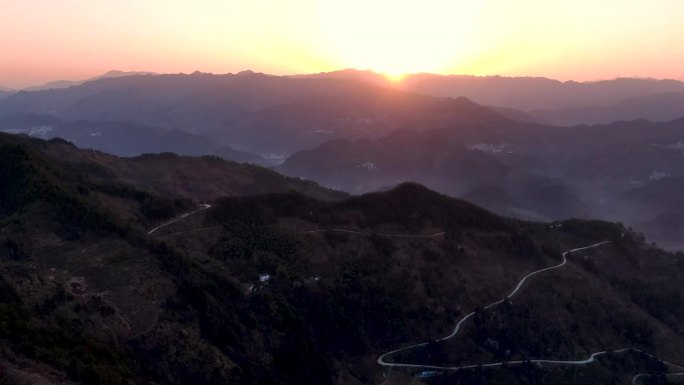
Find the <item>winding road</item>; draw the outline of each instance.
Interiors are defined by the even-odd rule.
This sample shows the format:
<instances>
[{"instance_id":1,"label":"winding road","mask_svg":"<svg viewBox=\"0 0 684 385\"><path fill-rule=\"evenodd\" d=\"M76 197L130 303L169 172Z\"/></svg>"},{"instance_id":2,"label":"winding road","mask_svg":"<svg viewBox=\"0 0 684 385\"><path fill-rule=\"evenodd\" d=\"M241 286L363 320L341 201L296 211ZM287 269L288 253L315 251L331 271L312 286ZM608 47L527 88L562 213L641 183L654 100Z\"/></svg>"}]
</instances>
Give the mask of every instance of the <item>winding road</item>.
<instances>
[{"instance_id":1,"label":"winding road","mask_svg":"<svg viewBox=\"0 0 684 385\"><path fill-rule=\"evenodd\" d=\"M478 368L496 368L504 366L504 362L498 362L482 364L475 364L459 366L441 366L386 362L386 358L399 352L412 349L419 347L426 346L429 342L424 342L389 351L383 354L377 359L377 363L382 366L388 367L391 369L396 367L454 371ZM572 253L585 250L596 248L608 243L610 241L604 241L589 246L573 249L562 253L562 262L556 265L541 269L530 273L524 276L507 296L500 300L492 303L483 308L488 309L500 304L516 295L522 288L526 281L530 278L538 274L555 269L561 268L567 264L567 256ZM608 351L593 352L589 357L582 360L533 359L524 361L520 360L514 361L507 361L505 365L519 365L527 362L541 364L576 365L587 365L595 362L596 357L608 354ZM682 366L665 361L649 353L636 348L623 348L611 352L614 353L636 352L650 357L659 361L667 366L680 370L684 370ZM451 334L437 340L438 341L446 341L456 336L459 332L463 323L474 316L474 311L460 318ZM639 381L643 378L651 376L651 374L645 373L641 373L634 376L632 379L632 385L639 385ZM680 373L671 373L665 375L668 377L675 377L684 376L684 372Z\"/></svg>"},{"instance_id":2,"label":"winding road","mask_svg":"<svg viewBox=\"0 0 684 385\"><path fill-rule=\"evenodd\" d=\"M684 371L684 367L662 360L655 356L639 349L630 347L612 351L602 351L591 353L587 358L579 360L535 359L523 361L522 360L457 366L443 366L405 363L389 362L385 359L395 354L404 351L425 346L430 342L425 342L414 344L384 353L378 357L377 362L381 366L389 368L385 375L385 379L382 384L386 384L390 380L391 370L395 368L405 368L454 371L479 368L498 368L504 365L519 365L525 363L568 365L583 366L595 362L597 357L611 353L616 354L630 352L636 352L651 357L672 368ZM522 277L510 293L498 301L488 304L484 308L489 309L498 305L518 294L528 280L534 276L552 270L561 268L568 263L567 255L577 252L597 248L609 243L609 241L602 241L588 246L572 249L562 253L562 263L534 271ZM371 233L339 228L330 228L305 231L302 234L330 231L367 235L371 235L411 237L433 237L443 235L444 231L430 234ZM459 320L450 334L435 341L446 341L457 336L463 324L475 315L475 311L471 311ZM632 385L639 385L640 380L653 375L646 373L638 373L632 379ZM675 377L684 376L684 372L666 374L667 377Z\"/></svg>"},{"instance_id":3,"label":"winding road","mask_svg":"<svg viewBox=\"0 0 684 385\"><path fill-rule=\"evenodd\" d=\"M201 204L199 208L193 211L182 214L179 216L150 230L146 235L151 235L158 230L165 227L178 222L184 219L197 213L208 209L213 206L210 204Z\"/></svg>"},{"instance_id":4,"label":"winding road","mask_svg":"<svg viewBox=\"0 0 684 385\"><path fill-rule=\"evenodd\" d=\"M488 363L457 366L444 366L390 362L385 359L400 352L425 346L430 342L426 341L421 343L413 344L384 353L378 357L377 362L380 366L389 368L383 384L389 382L392 368L407 368L456 371L479 368L498 368L504 365L519 365L525 363L568 365L587 365L595 362L597 357L611 353L637 352L655 359L672 368L684 371L684 367L662 360L651 354L636 348L623 348L618 350L594 352L584 359L576 360L535 359ZM609 243L611 241L602 241L588 246L572 249L562 253L562 263L534 271L522 277L510 293L503 298L497 301L484 306L484 309L489 309L498 305L518 294L528 280L534 276L548 271L561 268L568 263L567 255L577 252L597 248ZM340 228L327 228L325 229L316 229L298 232L302 234L312 234L330 231L363 235L376 235L390 237L405 237L430 238L445 235L444 231L426 234L390 233L369 232ZM202 204L200 208L181 215L168 222L154 228L146 234L151 235L158 230L182 220L201 211L211 208L211 204ZM458 335L463 324L475 315L475 310L464 316L458 321L450 334L434 341L446 341ZM638 373L632 379L632 385L638 385L642 379L653 375L648 373ZM667 377L675 377L684 376L684 372L666 374Z\"/></svg>"},{"instance_id":5,"label":"winding road","mask_svg":"<svg viewBox=\"0 0 684 385\"><path fill-rule=\"evenodd\" d=\"M503 362L457 366L439 366L415 364L399 363L387 362L385 359L390 356L403 351L425 346L430 342L428 341L415 344L390 351L383 354L377 359L377 363L382 366L389 367L419 368L426 369L453 370L469 369L480 367L499 367L503 365ZM563 267L567 264L567 255L576 252L596 248L608 243L608 241L604 241L589 246L573 249L562 253L562 262L556 265L538 270L530 273L521 278L513 290L506 296L500 300L489 304L483 308L487 309L491 308L500 304L516 295L522 288L525 282L530 278L540 273ZM605 352L598 352L593 354L588 358L584 360L571 361L551 360L530 360L531 362L544 363L550 363L576 365L584 365L593 362L595 356L607 353ZM446 336L438 339L435 341L446 341L455 337L459 332L464 323L475 315L475 311L472 311L460 319L456 324L452 332ZM508 364L522 363L523 362L509 361Z\"/></svg>"}]
</instances>

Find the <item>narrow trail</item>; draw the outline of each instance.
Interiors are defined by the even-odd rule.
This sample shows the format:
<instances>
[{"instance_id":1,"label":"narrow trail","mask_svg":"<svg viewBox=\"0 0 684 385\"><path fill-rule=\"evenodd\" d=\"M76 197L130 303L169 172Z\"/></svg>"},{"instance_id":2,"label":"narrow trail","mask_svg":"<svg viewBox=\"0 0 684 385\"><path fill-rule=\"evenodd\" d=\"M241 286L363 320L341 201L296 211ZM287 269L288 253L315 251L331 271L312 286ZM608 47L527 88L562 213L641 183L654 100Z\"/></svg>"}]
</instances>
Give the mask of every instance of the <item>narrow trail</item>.
<instances>
[{"instance_id":1,"label":"narrow trail","mask_svg":"<svg viewBox=\"0 0 684 385\"><path fill-rule=\"evenodd\" d=\"M197 213L208 209L213 206L210 204L201 204L199 208L193 211L185 213L173 219L154 228L147 232L147 235L151 235L158 230L165 227L178 222L184 219Z\"/></svg>"}]
</instances>

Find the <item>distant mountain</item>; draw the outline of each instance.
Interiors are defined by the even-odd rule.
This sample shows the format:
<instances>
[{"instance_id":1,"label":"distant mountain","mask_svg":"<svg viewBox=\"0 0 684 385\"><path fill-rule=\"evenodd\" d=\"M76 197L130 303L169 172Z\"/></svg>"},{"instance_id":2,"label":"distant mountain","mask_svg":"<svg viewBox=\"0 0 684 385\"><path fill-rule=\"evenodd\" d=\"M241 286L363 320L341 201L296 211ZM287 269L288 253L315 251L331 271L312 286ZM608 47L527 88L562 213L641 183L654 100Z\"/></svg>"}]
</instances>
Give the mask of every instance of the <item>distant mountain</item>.
<instances>
[{"instance_id":1,"label":"distant mountain","mask_svg":"<svg viewBox=\"0 0 684 385\"><path fill-rule=\"evenodd\" d=\"M322 72L314 74L291 75L288 77L297 78L318 78L339 79L359 81L379 86L386 86L391 85L391 81L385 76L381 74L368 70L346 69L330 72Z\"/></svg>"},{"instance_id":2,"label":"distant mountain","mask_svg":"<svg viewBox=\"0 0 684 385\"><path fill-rule=\"evenodd\" d=\"M526 111L543 108L569 108L616 103L628 97L646 96L667 92L684 92L684 83L674 80L636 79L629 78L591 82L564 82L543 78L474 77L470 76L441 76L424 74L406 77L402 82L402 88L416 92L439 96L451 96L455 94L468 97L479 103L518 109Z\"/></svg>"},{"instance_id":3,"label":"distant mountain","mask_svg":"<svg viewBox=\"0 0 684 385\"><path fill-rule=\"evenodd\" d=\"M503 116L509 119L521 122L540 124L549 124L549 122L543 119L543 117L539 115L509 108L502 107L498 107L490 106L491 109Z\"/></svg>"},{"instance_id":4,"label":"distant mountain","mask_svg":"<svg viewBox=\"0 0 684 385\"><path fill-rule=\"evenodd\" d=\"M170 130L125 122L93 122L85 121L65 122L48 115L26 114L13 114L0 118L0 132L22 134L45 139L60 137L73 143L82 148L90 148L121 156L134 156L149 153L174 152L183 155L210 155L220 147L209 139L202 136L178 130Z\"/></svg>"},{"instance_id":5,"label":"distant mountain","mask_svg":"<svg viewBox=\"0 0 684 385\"><path fill-rule=\"evenodd\" d=\"M505 164L486 154L452 145L447 134L438 135L433 133L422 134L409 131L402 131L377 140L361 140L354 142L344 140L328 142L312 150L299 152L288 158L279 168L284 173L318 181L330 187L356 193L370 192L406 181L413 181L427 185L442 192L457 196L471 188L502 178L510 169L511 165Z\"/></svg>"},{"instance_id":6,"label":"distant mountain","mask_svg":"<svg viewBox=\"0 0 684 385\"><path fill-rule=\"evenodd\" d=\"M667 209L656 215L648 221L639 224L637 228L641 231L648 237L657 240L659 246L662 247L677 250L684 250L684 209L676 210Z\"/></svg>"},{"instance_id":7,"label":"distant mountain","mask_svg":"<svg viewBox=\"0 0 684 385\"><path fill-rule=\"evenodd\" d=\"M190 75L144 75L102 79L63 89L18 93L0 102L0 116L19 113L48 114L65 121L111 122L115 121L206 135L215 141L218 147L227 145L236 150L251 152L267 157L281 157L302 149L311 148L332 139L378 138L399 129L422 130L467 124L489 124L504 123L509 120L497 113L462 98L435 98L347 79L277 77L249 72L233 75L214 75L197 73Z\"/></svg>"},{"instance_id":8,"label":"distant mountain","mask_svg":"<svg viewBox=\"0 0 684 385\"><path fill-rule=\"evenodd\" d=\"M326 77L332 79L352 79L395 87L408 91L439 97L466 97L480 104L510 108L524 111L545 110L559 110L594 107L610 106L630 98L650 97L659 94L684 92L684 81L635 78L622 78L611 80L584 82L569 81L565 82L541 77L517 77L485 76L421 74L407 74L399 83L393 83L382 75L367 71L344 70L320 74L309 75L316 78ZM658 115L658 121L670 120L680 116ZM646 116L635 116L632 118L650 118ZM603 121L594 120L588 123L599 123ZM539 115L543 120L545 115Z\"/></svg>"},{"instance_id":9,"label":"distant mountain","mask_svg":"<svg viewBox=\"0 0 684 385\"><path fill-rule=\"evenodd\" d=\"M149 72L121 71L112 70L102 75L84 80L64 80L52 81L42 85L24 88L23 91L40 91L54 89L67 88L73 86L80 85L89 81L101 79L114 78L141 75L154 75L157 73Z\"/></svg>"},{"instance_id":10,"label":"distant mountain","mask_svg":"<svg viewBox=\"0 0 684 385\"><path fill-rule=\"evenodd\" d=\"M298 152L287 159L278 169L283 173L316 181L326 186L354 193L374 191L406 181L415 181L452 196L464 197L501 214L534 220L553 220L571 217L605 217L631 224L642 230L642 224L651 217L620 198L626 191L664 177L684 175L684 126L682 119L664 123L653 123L646 121L619 122L598 126L556 127L509 121L505 124L475 125L429 130L424 132L402 131L374 140L332 141L310 150ZM657 199L664 207L675 208L672 200ZM680 188L663 188L677 195ZM648 233L652 240L662 239L655 233Z\"/></svg>"},{"instance_id":11,"label":"distant mountain","mask_svg":"<svg viewBox=\"0 0 684 385\"><path fill-rule=\"evenodd\" d=\"M466 133L453 133L448 131L419 133L403 131L375 141L361 140L356 142L340 141L329 142L313 150L300 152L287 159L278 169L286 174L311 179L329 187L355 193L370 192L405 181L415 181L452 196L461 196L505 215L538 220L548 220L579 216L585 216L588 212L575 192L560 179L535 174L535 157L515 152L508 145L490 144L477 141L477 133L465 128ZM514 136L516 128L511 127Z\"/></svg>"},{"instance_id":12,"label":"distant mountain","mask_svg":"<svg viewBox=\"0 0 684 385\"><path fill-rule=\"evenodd\" d=\"M189 75L152 75L142 72L131 73L114 71L77 85L70 83L67 89L44 89L68 84L55 84L31 89L40 91L36 93L20 92L0 103L0 114L18 112L47 113L66 119L107 120L129 120L137 123L196 132L218 130L229 126L243 116L267 107L288 103L296 99L321 95L330 95L367 86L384 87L418 93L435 97L465 97L483 105L497 106L501 113L513 119L539 123L546 122L562 124L591 123L606 123L616 120L644 119L666 121L679 117L684 83L674 80L663 80L628 78L591 82L562 82L545 78L492 76L488 77L424 74L408 74L399 82L393 82L373 71L347 70L307 75L273 76L246 71L238 74L217 75L197 73ZM535 111L531 115L522 111Z\"/></svg>"},{"instance_id":13,"label":"distant mountain","mask_svg":"<svg viewBox=\"0 0 684 385\"><path fill-rule=\"evenodd\" d=\"M300 150L313 148L329 140L376 139L401 129L423 131L469 124L498 124L504 126L511 120L538 126L556 118L522 112L520 103L527 103L535 109L551 104L563 106L621 100L631 95L651 95L655 92L683 88L679 82L642 79L627 79L590 83L564 83L538 78L462 77L421 74L408 76L399 83L391 83L382 76L368 71L345 70L337 72L293 77L273 76L247 71L236 74L217 75L197 73L192 74L127 76L121 73L68 88L29 92L23 91L0 100L0 116L19 113L49 114L63 121L83 120L93 122L122 121L144 126L183 131L209 137L216 145L212 152L223 146L269 158L281 158ZM670 100L669 104L660 102L655 96L636 99L620 108L626 111L639 111L629 116L654 118L676 117L680 94L675 92L659 96ZM486 113L475 116L475 107L466 106L468 99L443 95L469 95L492 107L477 106ZM443 85L445 92L419 88L433 83ZM420 91L434 96L427 96L408 91Z\"/></svg>"},{"instance_id":14,"label":"distant mountain","mask_svg":"<svg viewBox=\"0 0 684 385\"><path fill-rule=\"evenodd\" d=\"M592 82L564 82L543 78L485 77L459 76L442 76L426 74L406 77L401 83L402 89L438 96L452 96L456 94L470 98L481 104L493 105L529 111L536 109L552 109L581 107L595 105L607 105L618 102L626 98L644 96L668 92L684 92L684 83L679 81L647 79L625 78Z\"/></svg>"},{"instance_id":15,"label":"distant mountain","mask_svg":"<svg viewBox=\"0 0 684 385\"><path fill-rule=\"evenodd\" d=\"M10 95L15 92L14 90L4 87L0 85L0 99L4 98Z\"/></svg>"},{"instance_id":16,"label":"distant mountain","mask_svg":"<svg viewBox=\"0 0 684 385\"><path fill-rule=\"evenodd\" d=\"M263 154L290 154L302 149L312 148L330 140L343 139L350 140L379 138L399 130L422 131L447 127L455 128L467 125L506 125L511 121L493 110L476 104L464 98L436 98L379 87L365 87L337 93L300 98L288 103L265 108L244 116L225 128L209 134L218 141Z\"/></svg>"},{"instance_id":17,"label":"distant mountain","mask_svg":"<svg viewBox=\"0 0 684 385\"><path fill-rule=\"evenodd\" d=\"M637 227L652 239L658 240L663 246L675 248L684 250L684 175L669 177L662 177L626 192L621 196L632 215L642 218ZM684 147L681 153L684 157Z\"/></svg>"},{"instance_id":18,"label":"distant mountain","mask_svg":"<svg viewBox=\"0 0 684 385\"><path fill-rule=\"evenodd\" d=\"M684 181L684 174L679 176L658 178L640 187L630 190L625 194L625 198L642 206L657 209L661 209L665 207L671 208L684 209ZM684 146L682 149L682 156L684 156Z\"/></svg>"},{"instance_id":19,"label":"distant mountain","mask_svg":"<svg viewBox=\"0 0 684 385\"><path fill-rule=\"evenodd\" d=\"M153 153L175 153L181 155L199 156L204 155L215 155L227 160L243 163L249 163L265 166L273 166L279 163L280 159L266 158L257 154L244 151L236 150L229 146L221 146L207 137L178 130L170 130L124 122L95 122L87 121L65 122L49 115L27 114L12 114L0 118L0 132L15 134L21 134L43 139L61 138L73 143L80 148L93 149L119 156L129 157Z\"/></svg>"},{"instance_id":20,"label":"distant mountain","mask_svg":"<svg viewBox=\"0 0 684 385\"><path fill-rule=\"evenodd\" d=\"M326 79L295 79L252 73L218 75L196 73L189 75L142 75L100 79L64 89L54 89L30 92L22 91L0 101L0 115L14 113L27 113L48 114L67 120L114 121L128 121L143 125L179 129L193 133L198 133L221 129L233 123L241 116L272 105L285 103L301 97L336 93L364 86L358 82Z\"/></svg>"},{"instance_id":21,"label":"distant mountain","mask_svg":"<svg viewBox=\"0 0 684 385\"><path fill-rule=\"evenodd\" d=\"M543 121L559 125L568 125L587 124L608 123L623 120L645 119L656 122L672 120L684 116L684 92L671 92L667 93L629 98L609 106L593 106L560 110L540 110L532 111L531 115Z\"/></svg>"},{"instance_id":22,"label":"distant mountain","mask_svg":"<svg viewBox=\"0 0 684 385\"><path fill-rule=\"evenodd\" d=\"M213 154L227 160L244 163L249 163L266 166L275 165L277 162L271 159L265 158L257 154L244 151L236 150L229 146L223 146L215 151Z\"/></svg>"}]
</instances>

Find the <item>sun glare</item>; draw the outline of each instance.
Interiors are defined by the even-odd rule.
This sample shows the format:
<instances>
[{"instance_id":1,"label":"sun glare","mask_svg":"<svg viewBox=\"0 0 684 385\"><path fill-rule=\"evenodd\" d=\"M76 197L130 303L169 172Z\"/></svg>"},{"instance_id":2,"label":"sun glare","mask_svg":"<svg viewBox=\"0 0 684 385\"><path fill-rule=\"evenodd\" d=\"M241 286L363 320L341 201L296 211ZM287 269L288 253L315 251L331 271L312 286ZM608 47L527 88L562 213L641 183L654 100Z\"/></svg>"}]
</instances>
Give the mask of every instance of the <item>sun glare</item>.
<instances>
[{"instance_id":1,"label":"sun glare","mask_svg":"<svg viewBox=\"0 0 684 385\"><path fill-rule=\"evenodd\" d=\"M391 81L398 82L403 78L403 74L422 72L444 72L474 56L478 56L483 46L472 36L479 30L478 21L482 19L483 5L431 0L421 6L416 3L381 0L371 2L360 0L350 0L345 2L322 1L317 3L316 16L318 22L317 35L319 50L342 68L368 68L384 74Z\"/></svg>"},{"instance_id":2,"label":"sun glare","mask_svg":"<svg viewBox=\"0 0 684 385\"><path fill-rule=\"evenodd\" d=\"M400 83L406 75L405 73L399 72L387 71L382 72L382 73L385 78L394 83Z\"/></svg>"}]
</instances>

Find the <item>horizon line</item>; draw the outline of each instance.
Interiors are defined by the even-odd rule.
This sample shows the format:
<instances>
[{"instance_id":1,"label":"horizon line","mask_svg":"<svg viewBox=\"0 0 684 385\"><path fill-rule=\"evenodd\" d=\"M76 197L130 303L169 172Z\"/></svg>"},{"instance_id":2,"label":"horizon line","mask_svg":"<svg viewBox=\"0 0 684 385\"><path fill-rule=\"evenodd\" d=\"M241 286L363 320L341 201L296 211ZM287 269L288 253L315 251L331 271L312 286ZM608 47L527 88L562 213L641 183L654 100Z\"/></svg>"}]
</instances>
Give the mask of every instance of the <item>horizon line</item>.
<instances>
[{"instance_id":1,"label":"horizon line","mask_svg":"<svg viewBox=\"0 0 684 385\"><path fill-rule=\"evenodd\" d=\"M206 72L198 70L190 72L157 72L145 70L122 70L114 69L83 79L54 79L38 84L24 86L19 88L7 87L0 83L0 90L13 93L28 91L32 88L43 88L53 83L64 82L71 82L81 84L92 81L99 80L112 73L119 73L123 75L116 77L142 76L203 75L223 76L232 75L249 74L292 78L348 72L368 73L382 78L389 83L400 83L408 77L425 75L443 77L497 78L514 79L542 79L565 84L569 83L584 84L621 80L639 80L684 82L684 79L668 78L661 78L650 76L618 76L610 78L599 78L591 80L577 80L571 79L563 80L541 75L509 75L491 74L483 75L456 73L422 72L412 72L397 74L388 74L371 69L343 68L329 71L278 74L246 69L235 72ZM67 88L68 87L53 87L55 88Z\"/></svg>"}]
</instances>

